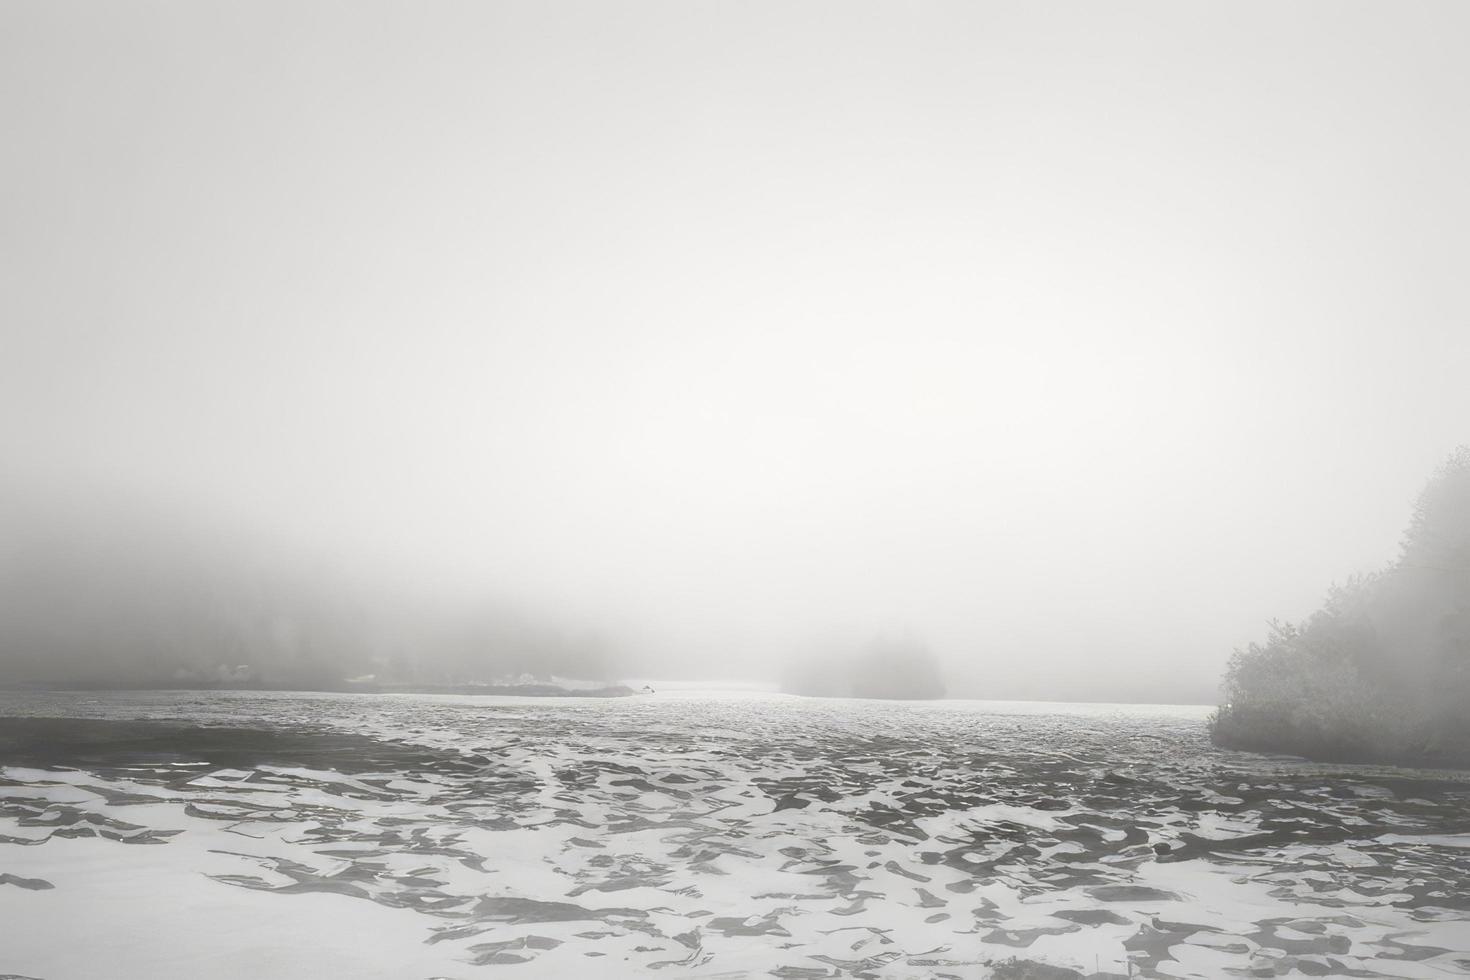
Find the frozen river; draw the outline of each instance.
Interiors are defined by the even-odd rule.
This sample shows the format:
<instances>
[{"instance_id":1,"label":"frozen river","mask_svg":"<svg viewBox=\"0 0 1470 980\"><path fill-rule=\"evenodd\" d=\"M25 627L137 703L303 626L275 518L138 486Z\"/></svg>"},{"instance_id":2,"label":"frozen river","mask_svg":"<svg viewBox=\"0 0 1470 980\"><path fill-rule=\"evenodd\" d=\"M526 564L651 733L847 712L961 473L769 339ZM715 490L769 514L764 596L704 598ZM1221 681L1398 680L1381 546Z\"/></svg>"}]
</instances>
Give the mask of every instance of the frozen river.
<instances>
[{"instance_id":1,"label":"frozen river","mask_svg":"<svg viewBox=\"0 0 1470 980\"><path fill-rule=\"evenodd\" d=\"M1470 783L1463 774L1325 766L1218 751L1204 737L1205 708L981 702L886 703L689 692L610 700L177 692L0 695L0 974L58 980L157 978L905 977L1274 976L1440 977L1470 974ZM1058 968L1025 974L1024 960Z\"/></svg>"}]
</instances>

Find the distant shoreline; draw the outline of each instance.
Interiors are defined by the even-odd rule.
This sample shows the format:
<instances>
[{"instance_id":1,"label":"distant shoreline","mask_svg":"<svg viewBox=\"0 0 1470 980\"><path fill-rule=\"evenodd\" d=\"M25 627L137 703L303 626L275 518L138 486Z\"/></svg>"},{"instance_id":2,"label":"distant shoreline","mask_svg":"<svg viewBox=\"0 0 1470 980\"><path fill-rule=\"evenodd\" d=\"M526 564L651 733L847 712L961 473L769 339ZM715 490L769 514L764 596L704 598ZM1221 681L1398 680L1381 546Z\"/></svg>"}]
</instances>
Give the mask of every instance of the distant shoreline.
<instances>
[{"instance_id":1,"label":"distant shoreline","mask_svg":"<svg viewBox=\"0 0 1470 980\"><path fill-rule=\"evenodd\" d=\"M643 695L644 679L621 684L609 684L598 687L573 689L552 684L513 685L390 685L346 684L329 687L274 686L237 684L113 685L93 683L0 684L0 694L65 693L217 692L327 694L406 694L502 697L557 697L603 699ZM771 686L715 684L709 685L687 681L647 681L658 693L684 695L731 693L766 694L813 701L867 700L901 704L960 704L981 702L998 705L1047 705L1102 708L1119 707L1179 708L1216 710L1219 704L1208 701L1159 701L1079 700L1072 698L947 696L934 699L885 698L863 698L794 694Z\"/></svg>"},{"instance_id":2,"label":"distant shoreline","mask_svg":"<svg viewBox=\"0 0 1470 980\"><path fill-rule=\"evenodd\" d=\"M59 684L0 685L0 692L17 693L82 693L159 692L210 692L233 691L257 693L295 693L418 694L471 695L497 697L556 697L609 698L633 696L637 691L623 685L609 685L576 689L550 684L496 685L463 684L459 685L380 685L350 684L328 687L305 687L227 684L201 685L121 685L70 683Z\"/></svg>"},{"instance_id":3,"label":"distant shoreline","mask_svg":"<svg viewBox=\"0 0 1470 980\"><path fill-rule=\"evenodd\" d=\"M638 693L633 689L623 685L609 685L593 688L574 689L552 684L508 685L471 685L350 685L340 690L344 693L386 694L440 694L494 696L499 697L572 697L595 698L628 697Z\"/></svg>"}]
</instances>

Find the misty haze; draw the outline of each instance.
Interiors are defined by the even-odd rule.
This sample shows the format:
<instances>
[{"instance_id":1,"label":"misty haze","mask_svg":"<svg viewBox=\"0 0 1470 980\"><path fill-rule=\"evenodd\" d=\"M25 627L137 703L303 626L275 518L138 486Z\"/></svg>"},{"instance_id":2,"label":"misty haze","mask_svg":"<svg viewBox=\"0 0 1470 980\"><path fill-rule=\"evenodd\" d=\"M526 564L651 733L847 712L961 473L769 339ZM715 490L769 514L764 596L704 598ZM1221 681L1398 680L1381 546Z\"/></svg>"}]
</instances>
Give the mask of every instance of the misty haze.
<instances>
[{"instance_id":1,"label":"misty haze","mask_svg":"<svg viewBox=\"0 0 1470 980\"><path fill-rule=\"evenodd\" d=\"M12 0L0 12L0 980L679 978L1066 980L1470 976L1470 127L1470 8L1453 2L949 3L612 0L172 3Z\"/></svg>"}]
</instances>

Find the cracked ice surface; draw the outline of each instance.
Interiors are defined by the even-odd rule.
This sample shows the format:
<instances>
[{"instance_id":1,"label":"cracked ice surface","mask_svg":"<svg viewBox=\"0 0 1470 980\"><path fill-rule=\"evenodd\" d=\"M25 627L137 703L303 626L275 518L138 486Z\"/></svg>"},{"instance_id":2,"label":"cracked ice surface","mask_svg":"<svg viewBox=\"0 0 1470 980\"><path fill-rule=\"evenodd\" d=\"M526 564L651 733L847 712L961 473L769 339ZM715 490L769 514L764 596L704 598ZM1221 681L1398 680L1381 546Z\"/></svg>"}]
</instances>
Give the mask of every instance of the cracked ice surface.
<instances>
[{"instance_id":1,"label":"cracked ice surface","mask_svg":"<svg viewBox=\"0 0 1470 980\"><path fill-rule=\"evenodd\" d=\"M187 729L143 745L120 735L69 760L0 745L0 973L49 978L618 976L981 977L1012 955L1076 971L1152 977L1302 976L1433 977L1470 974L1470 786L1464 774L1324 766L1217 751L1204 741L1201 709L948 702L917 704L691 695L603 700L185 693L3 696L0 715L169 719L224 732L196 752ZM292 736L288 742L250 741L247 730Z\"/></svg>"}]
</instances>

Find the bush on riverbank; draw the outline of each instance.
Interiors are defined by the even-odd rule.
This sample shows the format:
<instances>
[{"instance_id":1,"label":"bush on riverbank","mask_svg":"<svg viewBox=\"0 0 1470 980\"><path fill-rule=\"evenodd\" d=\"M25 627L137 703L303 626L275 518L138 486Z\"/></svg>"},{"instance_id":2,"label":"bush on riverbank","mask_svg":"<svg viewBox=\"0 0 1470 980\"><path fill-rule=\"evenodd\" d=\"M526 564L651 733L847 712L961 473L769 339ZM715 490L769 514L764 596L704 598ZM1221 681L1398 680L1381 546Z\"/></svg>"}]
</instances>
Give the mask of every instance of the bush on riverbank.
<instances>
[{"instance_id":1,"label":"bush on riverbank","mask_svg":"<svg viewBox=\"0 0 1470 980\"><path fill-rule=\"evenodd\" d=\"M1357 578L1331 592L1324 607L1300 625L1273 623L1265 643L1254 643L1232 657L1224 680L1225 703L1211 719L1211 734L1218 745L1256 751L1279 751L1327 761L1367 761L1470 766L1470 447L1462 447L1437 471L1418 500L1397 561L1381 573Z\"/></svg>"}]
</instances>

